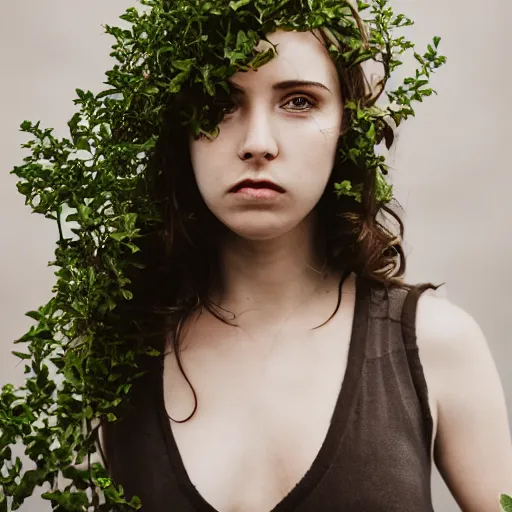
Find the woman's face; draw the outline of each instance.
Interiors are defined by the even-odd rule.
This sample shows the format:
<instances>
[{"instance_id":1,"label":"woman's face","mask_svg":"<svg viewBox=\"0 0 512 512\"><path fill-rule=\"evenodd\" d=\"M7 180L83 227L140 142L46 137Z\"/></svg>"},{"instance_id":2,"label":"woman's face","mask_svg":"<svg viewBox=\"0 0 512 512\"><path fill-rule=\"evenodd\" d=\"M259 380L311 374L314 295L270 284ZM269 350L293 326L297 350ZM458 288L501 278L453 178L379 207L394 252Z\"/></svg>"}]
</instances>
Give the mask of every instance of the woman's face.
<instances>
[{"instance_id":1,"label":"woman's face","mask_svg":"<svg viewBox=\"0 0 512 512\"><path fill-rule=\"evenodd\" d=\"M229 230L246 239L255 240L271 239L289 232L307 218L323 194L333 166L337 143L341 129L343 109L337 72L325 46L311 32L289 32L280 30L268 35L268 39L277 46L277 55L273 60L254 71L236 73L229 81L233 88L233 104L219 126L221 132L215 140L191 138L191 160L199 190L208 208ZM243 180L269 181L281 188L279 192L260 188L263 184L246 187L236 193L232 189ZM293 84L298 81L315 82L322 85ZM268 43L260 42L258 50L267 49Z\"/></svg>"}]
</instances>

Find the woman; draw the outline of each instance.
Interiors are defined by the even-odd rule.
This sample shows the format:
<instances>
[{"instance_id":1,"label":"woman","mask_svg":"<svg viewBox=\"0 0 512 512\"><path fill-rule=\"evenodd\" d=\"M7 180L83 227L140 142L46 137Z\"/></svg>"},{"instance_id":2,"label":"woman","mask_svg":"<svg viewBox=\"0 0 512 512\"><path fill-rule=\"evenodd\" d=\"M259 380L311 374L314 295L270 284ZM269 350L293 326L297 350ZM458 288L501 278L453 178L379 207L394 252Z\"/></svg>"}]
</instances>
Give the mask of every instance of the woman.
<instances>
[{"instance_id":1,"label":"woman","mask_svg":"<svg viewBox=\"0 0 512 512\"><path fill-rule=\"evenodd\" d=\"M276 512L289 511L431 511L430 478L433 459L463 511L486 512L499 509L499 494L512 489L512 450L503 390L484 336L471 316L447 300L421 293L433 285L409 287L400 280L405 268L400 241L375 219L380 207L375 202L375 181L364 177L364 202L333 196L333 184L353 171L337 164L336 151L346 126L345 102L365 95L361 68L345 73L333 64L320 33L276 31L268 39L279 47L277 57L256 71L235 74L230 81L233 95L216 140L181 133L171 119L159 148L160 162L167 171L155 192L164 202L169 226L164 239L155 239L153 250L146 250L150 271L138 282L139 294L167 312L165 355L140 382L121 421L106 425L105 443L110 472L127 493L141 497L144 511Z\"/></svg>"}]
</instances>

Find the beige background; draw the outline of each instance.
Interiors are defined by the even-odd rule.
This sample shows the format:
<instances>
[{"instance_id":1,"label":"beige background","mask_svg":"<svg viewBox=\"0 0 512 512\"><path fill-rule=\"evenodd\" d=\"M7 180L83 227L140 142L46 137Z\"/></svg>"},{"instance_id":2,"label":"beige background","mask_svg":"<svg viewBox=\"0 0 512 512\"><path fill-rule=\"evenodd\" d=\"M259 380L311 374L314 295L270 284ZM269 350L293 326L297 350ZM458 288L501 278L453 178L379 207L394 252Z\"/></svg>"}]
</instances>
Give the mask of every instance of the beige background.
<instances>
[{"instance_id":1,"label":"beige background","mask_svg":"<svg viewBox=\"0 0 512 512\"><path fill-rule=\"evenodd\" d=\"M434 35L442 35L441 52L449 58L447 66L433 76L432 85L440 94L415 105L417 119L412 118L401 128L392 160L396 196L405 209L406 243L409 282L430 281L435 283L448 282L436 293L446 295L476 318L486 335L502 379L510 413L512 409L512 347L510 337L510 320L512 312L512 259L511 220L512 214L509 121L512 117L510 60L512 8L511 0L491 0L483 4L474 0L394 0L391 4L417 22L405 35L416 42L421 54ZM12 345L13 340L26 332L32 322L23 313L48 302L56 268L46 266L52 258L58 229L52 222L31 213L15 186L16 177L8 173L24 156L20 146L27 138L17 129L23 120L42 121L42 127L54 127L57 137L68 136L66 123L74 113L75 87L96 92L103 88L104 72L114 64L109 55L114 39L103 32L102 24L122 24L118 17L133 2L126 0L89 0L85 3L74 0L0 0L0 221L2 258L0 296L0 385L23 383L23 367L10 352L21 347ZM433 488L436 511L447 512L459 510L438 475L434 471ZM39 498L30 498L22 508L22 512L50 510ZM413 73L412 60L400 75Z\"/></svg>"}]
</instances>

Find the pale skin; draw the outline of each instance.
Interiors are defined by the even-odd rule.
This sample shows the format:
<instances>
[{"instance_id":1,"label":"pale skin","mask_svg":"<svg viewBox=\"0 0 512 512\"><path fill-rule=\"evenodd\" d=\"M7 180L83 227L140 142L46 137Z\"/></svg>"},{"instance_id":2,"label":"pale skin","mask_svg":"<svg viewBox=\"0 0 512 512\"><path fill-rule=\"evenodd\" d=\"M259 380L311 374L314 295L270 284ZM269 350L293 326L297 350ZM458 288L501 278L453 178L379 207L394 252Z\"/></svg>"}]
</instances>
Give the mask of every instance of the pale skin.
<instances>
[{"instance_id":1,"label":"pale skin","mask_svg":"<svg viewBox=\"0 0 512 512\"><path fill-rule=\"evenodd\" d=\"M342 290L347 298L332 322L313 334L308 330L328 319L336 304L339 275L331 271L325 279L319 271L324 258L314 241L315 229L314 208L327 184L342 123L343 105L336 71L324 46L311 33L277 32L268 36L278 46L278 57L255 72L237 73L230 81L244 93L236 93L236 106L221 124L218 140L203 139L191 142L191 155L198 187L211 212L228 228L220 246L219 282L211 298L235 315L239 329L228 327L204 313L188 321L183 358L185 371L193 383L200 401L197 413L188 423L171 425L190 478L207 501L222 512L268 512L301 478L321 446L340 380L332 361L344 360L353 311L354 280L350 278ZM435 428L432 450L434 461L463 512L499 512L499 493L512 493L512 445L503 389L485 337L474 318L448 300L424 293L417 305L417 336ZM296 433L296 444L287 449L290 429L283 427L286 437L276 425L305 421L291 403L297 401L279 381L285 367L291 380L299 373L311 372L310 389L329 398L323 405L313 394L304 406L313 410L311 423ZM271 179L287 191L275 203L264 205L238 200L228 193L229 188L242 178ZM167 412L174 418L187 418L193 404L188 384L165 388ZM216 407L229 421L231 452L224 441L220 464L216 468L204 466L210 461L220 461L214 449L220 438L215 438ZM251 446L257 444L267 447L268 456L241 460L237 445ZM241 435L248 424L228 408L236 399L258 429ZM322 83L327 89L317 86L297 86L275 90L274 85L288 80L307 80ZM291 404L287 407L274 403L264 383L272 378L272 394L281 391ZM180 378L172 357L166 359L166 381ZM316 335L320 348L316 358L303 343ZM241 397L255 397L250 408ZM200 342L207 332L210 346ZM252 483L240 479L249 473Z\"/></svg>"},{"instance_id":2,"label":"pale skin","mask_svg":"<svg viewBox=\"0 0 512 512\"><path fill-rule=\"evenodd\" d=\"M448 300L424 294L418 302L417 319L417 338L430 396L434 405L432 412L437 418L437 431L434 448L434 460L439 471L463 512L499 511L498 499L501 493L512 494L512 447L504 391L485 336L474 318L465 311Z\"/></svg>"}]
</instances>

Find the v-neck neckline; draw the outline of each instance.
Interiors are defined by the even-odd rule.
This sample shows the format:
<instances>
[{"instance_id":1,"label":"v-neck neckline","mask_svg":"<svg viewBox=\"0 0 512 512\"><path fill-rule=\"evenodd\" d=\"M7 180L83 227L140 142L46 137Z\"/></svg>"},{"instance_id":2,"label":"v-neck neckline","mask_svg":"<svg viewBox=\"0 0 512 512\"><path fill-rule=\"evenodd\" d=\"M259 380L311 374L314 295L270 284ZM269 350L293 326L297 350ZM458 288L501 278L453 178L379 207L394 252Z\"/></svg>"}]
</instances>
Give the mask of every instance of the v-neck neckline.
<instances>
[{"instance_id":1,"label":"v-neck neckline","mask_svg":"<svg viewBox=\"0 0 512 512\"><path fill-rule=\"evenodd\" d=\"M370 301L368 280L356 274L356 293L355 304L347 363L345 373L326 436L319 451L308 470L290 492L268 512L286 512L293 511L310 493L314 489L329 467L345 432L355 400L357 386L361 375L365 354L365 347L367 338L368 320ZM180 488L196 511L201 512L220 512L208 502L202 496L190 479L185 467L174 436L166 410L164 395L164 355L160 359L159 375L156 380L157 384L157 401L159 421L165 441L169 458Z\"/></svg>"}]
</instances>

